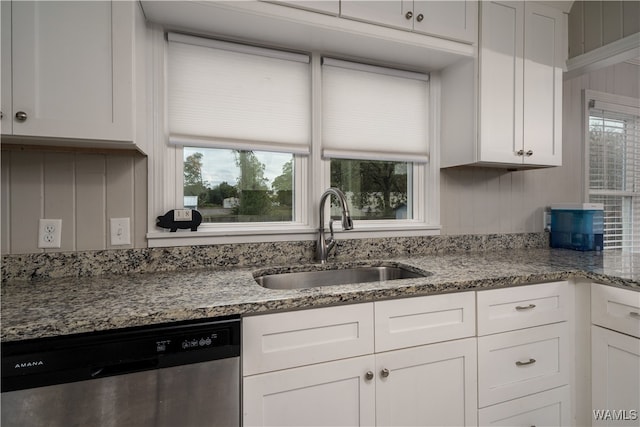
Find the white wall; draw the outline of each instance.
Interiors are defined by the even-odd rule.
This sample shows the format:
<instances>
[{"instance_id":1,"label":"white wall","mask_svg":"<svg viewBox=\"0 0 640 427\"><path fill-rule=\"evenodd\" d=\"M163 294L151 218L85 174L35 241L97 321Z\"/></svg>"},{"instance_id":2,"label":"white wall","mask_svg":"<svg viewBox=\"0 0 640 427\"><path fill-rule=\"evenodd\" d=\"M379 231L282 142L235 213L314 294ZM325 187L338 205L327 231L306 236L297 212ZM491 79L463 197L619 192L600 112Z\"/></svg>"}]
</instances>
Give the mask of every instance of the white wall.
<instances>
[{"instance_id":1,"label":"white wall","mask_svg":"<svg viewBox=\"0 0 640 427\"><path fill-rule=\"evenodd\" d=\"M62 219L61 249L47 249L48 252L110 249L109 218L130 217L132 245L112 247L115 248L146 247L147 183L147 158L134 152L126 152L114 154L74 152L34 151L3 151L1 160L0 193L1 243L0 250L2 254L12 254L46 252L37 248L38 224L40 218Z\"/></svg>"},{"instance_id":2,"label":"white wall","mask_svg":"<svg viewBox=\"0 0 640 427\"><path fill-rule=\"evenodd\" d=\"M147 173L147 158L134 153L101 154L37 151L2 151L0 215L1 221L0 251L4 254L32 253L44 251L37 248L37 226L39 218L63 218L61 251L76 251L109 249L109 217L131 217L133 247L146 247ZM581 94L584 88L639 98L640 71L638 66L624 63L593 72L564 82L563 105L563 167L509 173L503 169L467 167L441 170L441 218L444 234L476 234L542 232L542 208L556 202L581 202L583 191L582 105Z\"/></svg>"},{"instance_id":3,"label":"white wall","mask_svg":"<svg viewBox=\"0 0 640 427\"><path fill-rule=\"evenodd\" d=\"M584 154L582 138L583 111L582 106L582 90L588 89L639 98L640 67L627 62L602 69L565 81L563 87L563 167L536 170L511 172L500 169L472 167L445 169L441 170L441 218L444 234L476 234L534 232L542 231L542 209L552 203L565 203L582 202L584 192L583 165Z\"/></svg>"}]
</instances>

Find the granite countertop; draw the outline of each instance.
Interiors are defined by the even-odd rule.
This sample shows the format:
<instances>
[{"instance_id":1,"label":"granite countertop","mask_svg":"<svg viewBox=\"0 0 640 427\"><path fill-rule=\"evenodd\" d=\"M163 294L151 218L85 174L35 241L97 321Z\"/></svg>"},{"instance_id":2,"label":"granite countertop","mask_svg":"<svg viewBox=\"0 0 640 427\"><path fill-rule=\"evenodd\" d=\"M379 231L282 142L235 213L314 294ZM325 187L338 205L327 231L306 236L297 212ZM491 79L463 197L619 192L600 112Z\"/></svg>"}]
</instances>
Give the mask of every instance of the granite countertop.
<instances>
[{"instance_id":1,"label":"granite countertop","mask_svg":"<svg viewBox=\"0 0 640 427\"><path fill-rule=\"evenodd\" d=\"M273 290L260 287L252 278L255 272L275 272L300 269L304 266L284 267L223 269L141 274L116 275L105 277L54 279L40 282L10 281L2 285L1 300L2 342L13 341L229 315L247 315L263 312L371 301L382 299L501 287L568 279L577 277L601 283L640 291L640 255L629 255L618 252L595 253L553 249L519 249L506 251L493 251L390 258L385 260L330 263L324 268L391 262L401 263L431 273L428 277L380 282L331 286L294 290Z\"/></svg>"}]
</instances>

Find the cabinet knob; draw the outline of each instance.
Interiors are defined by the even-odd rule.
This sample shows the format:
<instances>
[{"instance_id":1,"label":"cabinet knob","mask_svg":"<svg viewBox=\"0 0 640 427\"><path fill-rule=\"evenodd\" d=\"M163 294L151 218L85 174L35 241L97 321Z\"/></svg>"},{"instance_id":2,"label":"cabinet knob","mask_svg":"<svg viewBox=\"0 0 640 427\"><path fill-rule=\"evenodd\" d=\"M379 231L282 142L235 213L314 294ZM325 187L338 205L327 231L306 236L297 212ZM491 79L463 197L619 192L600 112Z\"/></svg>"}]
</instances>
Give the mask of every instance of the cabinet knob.
<instances>
[{"instance_id":1,"label":"cabinet knob","mask_svg":"<svg viewBox=\"0 0 640 427\"><path fill-rule=\"evenodd\" d=\"M381 370L380 375L384 378L388 377L390 375L390 371L386 368L385 368Z\"/></svg>"},{"instance_id":2,"label":"cabinet knob","mask_svg":"<svg viewBox=\"0 0 640 427\"><path fill-rule=\"evenodd\" d=\"M0 119L3 119L4 115L2 111L0 111Z\"/></svg>"},{"instance_id":3,"label":"cabinet knob","mask_svg":"<svg viewBox=\"0 0 640 427\"><path fill-rule=\"evenodd\" d=\"M27 113L23 111L18 111L15 116L16 120L20 122L23 122L27 120Z\"/></svg>"},{"instance_id":4,"label":"cabinet knob","mask_svg":"<svg viewBox=\"0 0 640 427\"><path fill-rule=\"evenodd\" d=\"M531 365L537 362L535 361L537 360L530 358L529 360L524 362L518 361L515 362L515 365L521 367L519 366L524 366Z\"/></svg>"},{"instance_id":5,"label":"cabinet knob","mask_svg":"<svg viewBox=\"0 0 640 427\"><path fill-rule=\"evenodd\" d=\"M629 315L633 318L640 318L640 313L636 312L630 312Z\"/></svg>"},{"instance_id":6,"label":"cabinet knob","mask_svg":"<svg viewBox=\"0 0 640 427\"><path fill-rule=\"evenodd\" d=\"M408 11L405 15L405 18L408 20L412 19L413 15L413 12L412 11Z\"/></svg>"},{"instance_id":7,"label":"cabinet knob","mask_svg":"<svg viewBox=\"0 0 640 427\"><path fill-rule=\"evenodd\" d=\"M524 154L524 150L520 149L522 150L518 150L516 153L517 156L523 156Z\"/></svg>"},{"instance_id":8,"label":"cabinet knob","mask_svg":"<svg viewBox=\"0 0 640 427\"><path fill-rule=\"evenodd\" d=\"M371 371L367 371L365 374L365 379L369 381L373 379L374 377L374 373Z\"/></svg>"},{"instance_id":9,"label":"cabinet knob","mask_svg":"<svg viewBox=\"0 0 640 427\"><path fill-rule=\"evenodd\" d=\"M531 150L529 150L524 154L528 157L533 155L533 151Z\"/></svg>"},{"instance_id":10,"label":"cabinet knob","mask_svg":"<svg viewBox=\"0 0 640 427\"><path fill-rule=\"evenodd\" d=\"M422 22L424 18L424 15L423 14L419 14L416 18L416 19L418 22Z\"/></svg>"}]
</instances>

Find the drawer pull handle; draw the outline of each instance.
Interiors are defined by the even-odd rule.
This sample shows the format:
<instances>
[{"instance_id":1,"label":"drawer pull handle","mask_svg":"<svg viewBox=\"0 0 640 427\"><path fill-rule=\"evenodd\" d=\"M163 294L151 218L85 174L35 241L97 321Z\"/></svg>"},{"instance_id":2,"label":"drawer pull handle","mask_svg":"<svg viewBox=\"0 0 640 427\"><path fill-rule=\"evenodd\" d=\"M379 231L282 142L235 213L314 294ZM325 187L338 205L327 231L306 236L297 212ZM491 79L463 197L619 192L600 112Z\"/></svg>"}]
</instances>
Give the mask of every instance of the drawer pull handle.
<instances>
[{"instance_id":1,"label":"drawer pull handle","mask_svg":"<svg viewBox=\"0 0 640 427\"><path fill-rule=\"evenodd\" d=\"M516 360L515 365L520 367L521 366L525 366L534 364L537 361L534 359L530 358L529 360L525 362L517 361Z\"/></svg>"},{"instance_id":2,"label":"drawer pull handle","mask_svg":"<svg viewBox=\"0 0 640 427\"><path fill-rule=\"evenodd\" d=\"M517 306L514 308L518 311L529 310L534 308L537 306L534 304L530 304L527 306Z\"/></svg>"},{"instance_id":3,"label":"drawer pull handle","mask_svg":"<svg viewBox=\"0 0 640 427\"><path fill-rule=\"evenodd\" d=\"M634 318L640 318L640 313L636 312L630 312L630 316Z\"/></svg>"}]
</instances>

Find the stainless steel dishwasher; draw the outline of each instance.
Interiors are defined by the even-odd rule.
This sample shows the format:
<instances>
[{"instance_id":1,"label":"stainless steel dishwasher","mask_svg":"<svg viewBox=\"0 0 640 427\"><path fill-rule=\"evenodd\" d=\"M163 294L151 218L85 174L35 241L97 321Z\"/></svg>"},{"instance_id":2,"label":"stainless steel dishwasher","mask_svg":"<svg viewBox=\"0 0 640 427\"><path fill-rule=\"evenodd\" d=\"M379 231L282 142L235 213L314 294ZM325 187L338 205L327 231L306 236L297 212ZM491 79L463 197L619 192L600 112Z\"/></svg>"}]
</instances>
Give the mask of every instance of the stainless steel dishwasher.
<instances>
[{"instance_id":1,"label":"stainless steel dishwasher","mask_svg":"<svg viewBox=\"0 0 640 427\"><path fill-rule=\"evenodd\" d=\"M202 321L33 340L2 343L2 360L1 423L3 427L18 426L168 426L238 426L240 422L240 318L220 320L206 320Z\"/></svg>"}]
</instances>

